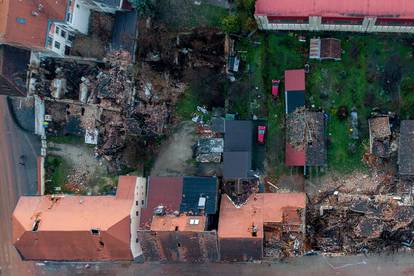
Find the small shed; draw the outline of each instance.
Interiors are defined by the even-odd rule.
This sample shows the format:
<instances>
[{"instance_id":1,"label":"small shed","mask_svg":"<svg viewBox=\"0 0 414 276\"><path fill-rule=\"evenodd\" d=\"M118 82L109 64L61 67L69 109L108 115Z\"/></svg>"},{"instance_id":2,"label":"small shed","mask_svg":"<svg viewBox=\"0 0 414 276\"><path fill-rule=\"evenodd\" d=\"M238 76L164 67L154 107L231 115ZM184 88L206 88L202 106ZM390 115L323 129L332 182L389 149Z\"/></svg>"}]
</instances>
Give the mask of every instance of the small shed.
<instances>
[{"instance_id":1,"label":"small shed","mask_svg":"<svg viewBox=\"0 0 414 276\"><path fill-rule=\"evenodd\" d=\"M342 50L341 46L341 42L339 39L331 38L315 38L310 40L310 45L309 58L311 59L324 60L341 60Z\"/></svg>"}]
</instances>

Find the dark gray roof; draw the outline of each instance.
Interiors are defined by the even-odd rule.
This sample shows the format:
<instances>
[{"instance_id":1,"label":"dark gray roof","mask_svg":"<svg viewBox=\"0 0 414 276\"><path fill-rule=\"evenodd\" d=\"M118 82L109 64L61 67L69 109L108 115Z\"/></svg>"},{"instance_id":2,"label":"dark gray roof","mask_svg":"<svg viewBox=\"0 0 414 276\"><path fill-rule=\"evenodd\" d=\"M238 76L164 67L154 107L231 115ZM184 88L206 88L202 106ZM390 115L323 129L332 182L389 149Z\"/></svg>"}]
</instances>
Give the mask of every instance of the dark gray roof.
<instances>
[{"instance_id":1,"label":"dark gray roof","mask_svg":"<svg viewBox=\"0 0 414 276\"><path fill-rule=\"evenodd\" d=\"M225 131L225 119L221 117L213 117L211 121L212 129L215 132L224 133Z\"/></svg>"},{"instance_id":2,"label":"dark gray roof","mask_svg":"<svg viewBox=\"0 0 414 276\"><path fill-rule=\"evenodd\" d=\"M27 92L26 86L26 82L28 66L30 62L30 51L6 45L0 45L0 94L3 94L15 96L25 96Z\"/></svg>"},{"instance_id":3,"label":"dark gray roof","mask_svg":"<svg viewBox=\"0 0 414 276\"><path fill-rule=\"evenodd\" d=\"M115 16L115 20L113 28L112 35L111 48L114 50L127 50L134 58L136 49L137 38L136 40L137 34L138 14L136 9L133 10L125 12L126 11L120 12L116 12Z\"/></svg>"},{"instance_id":4,"label":"dark gray roof","mask_svg":"<svg viewBox=\"0 0 414 276\"><path fill-rule=\"evenodd\" d=\"M180 209L181 212L191 212L195 214L199 213L198 205L200 197L206 197L206 203L204 213L208 215L216 213L218 208L218 181L216 177L183 177L183 194Z\"/></svg>"},{"instance_id":5,"label":"dark gray roof","mask_svg":"<svg viewBox=\"0 0 414 276\"><path fill-rule=\"evenodd\" d=\"M400 132L399 151L398 157L399 171L399 175L414 175L414 120L406 120L401 122Z\"/></svg>"},{"instance_id":6,"label":"dark gray roof","mask_svg":"<svg viewBox=\"0 0 414 276\"><path fill-rule=\"evenodd\" d=\"M253 144L253 130L252 132L253 126L252 121L232 120L225 120L225 130L224 151L226 152L243 151L247 151L251 152Z\"/></svg>"},{"instance_id":7,"label":"dark gray roof","mask_svg":"<svg viewBox=\"0 0 414 276\"><path fill-rule=\"evenodd\" d=\"M314 139L311 144L307 144L306 153L306 166L323 166L327 164L327 152L326 147L325 128L324 117L322 112L307 112L306 116L307 116L308 125L311 125L313 133Z\"/></svg>"},{"instance_id":8,"label":"dark gray roof","mask_svg":"<svg viewBox=\"0 0 414 276\"><path fill-rule=\"evenodd\" d=\"M240 152L225 152L223 158L224 162L223 177L226 178L247 178L251 169L251 165L252 161L251 152L247 151Z\"/></svg>"},{"instance_id":9,"label":"dark gray roof","mask_svg":"<svg viewBox=\"0 0 414 276\"><path fill-rule=\"evenodd\" d=\"M294 112L297 108L304 107L305 105L305 92L303 91L288 91L286 94L287 99L286 100L286 112L288 113L290 113Z\"/></svg>"}]
</instances>

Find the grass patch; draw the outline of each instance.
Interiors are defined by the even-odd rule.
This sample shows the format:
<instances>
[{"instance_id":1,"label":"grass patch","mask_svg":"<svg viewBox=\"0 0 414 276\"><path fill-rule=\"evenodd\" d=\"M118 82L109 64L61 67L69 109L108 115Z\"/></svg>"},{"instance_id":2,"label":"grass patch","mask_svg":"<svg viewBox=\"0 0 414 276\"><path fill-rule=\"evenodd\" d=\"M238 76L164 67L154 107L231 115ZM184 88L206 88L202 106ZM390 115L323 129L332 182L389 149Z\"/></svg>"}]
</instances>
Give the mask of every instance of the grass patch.
<instances>
[{"instance_id":1,"label":"grass patch","mask_svg":"<svg viewBox=\"0 0 414 276\"><path fill-rule=\"evenodd\" d=\"M164 22L171 29L179 31L200 27L220 27L222 18L228 14L228 10L224 8L211 5L203 2L199 5L195 5L193 1L176 1L160 0L157 6L156 15L157 19Z\"/></svg>"},{"instance_id":2,"label":"grass patch","mask_svg":"<svg viewBox=\"0 0 414 276\"><path fill-rule=\"evenodd\" d=\"M84 137L81 137L73 135L66 135L64 136L48 136L48 142L52 142L58 144L74 144L72 145L79 144L83 144L84 142Z\"/></svg>"},{"instance_id":3,"label":"grass patch","mask_svg":"<svg viewBox=\"0 0 414 276\"><path fill-rule=\"evenodd\" d=\"M181 120L191 120L193 114L196 110L198 104L199 106L199 101L195 95L190 88L187 88L184 93L180 98L177 103L176 106L176 113L177 117Z\"/></svg>"},{"instance_id":4,"label":"grass patch","mask_svg":"<svg viewBox=\"0 0 414 276\"><path fill-rule=\"evenodd\" d=\"M67 163L62 157L53 155L48 155L46 158L45 167L46 175L45 194L53 194L57 192L55 187L60 187L64 193L63 188L66 183L67 179L67 174L70 169L70 167Z\"/></svg>"}]
</instances>

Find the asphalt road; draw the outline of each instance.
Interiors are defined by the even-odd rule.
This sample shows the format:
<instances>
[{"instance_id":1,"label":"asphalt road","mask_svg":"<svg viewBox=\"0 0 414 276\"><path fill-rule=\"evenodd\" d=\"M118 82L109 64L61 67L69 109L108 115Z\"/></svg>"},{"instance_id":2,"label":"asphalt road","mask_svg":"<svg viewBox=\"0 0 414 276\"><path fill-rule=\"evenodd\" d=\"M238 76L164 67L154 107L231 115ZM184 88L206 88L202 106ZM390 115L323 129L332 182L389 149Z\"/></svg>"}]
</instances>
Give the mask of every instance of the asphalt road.
<instances>
[{"instance_id":1,"label":"asphalt road","mask_svg":"<svg viewBox=\"0 0 414 276\"><path fill-rule=\"evenodd\" d=\"M11 215L20 195L32 195L37 193L37 164L36 160L40 150L40 139L29 133L24 132L16 126L10 115L6 99L4 96L0 96L0 154L1 157L0 168L0 259L1 275L33 275L35 267L32 263L22 262L17 252L11 243ZM24 165L19 165L21 155L25 156Z\"/></svg>"}]
</instances>

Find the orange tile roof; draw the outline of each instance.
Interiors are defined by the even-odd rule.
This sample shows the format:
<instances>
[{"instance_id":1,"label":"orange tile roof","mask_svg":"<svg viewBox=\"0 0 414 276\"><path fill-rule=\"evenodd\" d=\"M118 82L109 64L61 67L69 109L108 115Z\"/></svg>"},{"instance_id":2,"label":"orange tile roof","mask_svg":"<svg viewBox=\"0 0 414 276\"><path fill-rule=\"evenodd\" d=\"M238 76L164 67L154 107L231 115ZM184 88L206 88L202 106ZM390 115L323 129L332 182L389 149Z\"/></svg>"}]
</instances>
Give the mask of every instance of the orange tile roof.
<instances>
[{"instance_id":1,"label":"orange tile roof","mask_svg":"<svg viewBox=\"0 0 414 276\"><path fill-rule=\"evenodd\" d=\"M0 43L4 43L31 48L37 48L41 49L45 47L46 36L49 20L64 20L65 18L67 5L67 0L4 0L0 2ZM36 16L32 15L32 11L37 11L38 15ZM26 21L24 23L19 23L18 20ZM39 5L43 5L39 12Z\"/></svg>"},{"instance_id":2,"label":"orange tile roof","mask_svg":"<svg viewBox=\"0 0 414 276\"><path fill-rule=\"evenodd\" d=\"M25 259L44 260L124 260L132 258L130 247L130 213L133 205L136 177L120 177L116 196L24 196L20 198L13 214L13 241L17 249ZM96 236L91 234L91 229L100 229L100 235ZM37 231L31 231L37 219L39 222Z\"/></svg>"},{"instance_id":3,"label":"orange tile roof","mask_svg":"<svg viewBox=\"0 0 414 276\"><path fill-rule=\"evenodd\" d=\"M192 216L182 215L178 216L170 215L165 215L163 216L155 216L152 218L151 231L183 231L200 232L205 230L206 224L206 216ZM193 224L190 223L192 220Z\"/></svg>"},{"instance_id":4,"label":"orange tile roof","mask_svg":"<svg viewBox=\"0 0 414 276\"><path fill-rule=\"evenodd\" d=\"M303 193L261 193L251 195L247 202L238 209L225 194L222 198L219 218L218 235L219 238L252 238L252 227L253 225L257 227L257 238L263 238L263 223L279 223L288 220L290 224L296 225L299 221L297 216L293 216L293 210L300 209L305 209L306 205L306 195Z\"/></svg>"}]
</instances>

